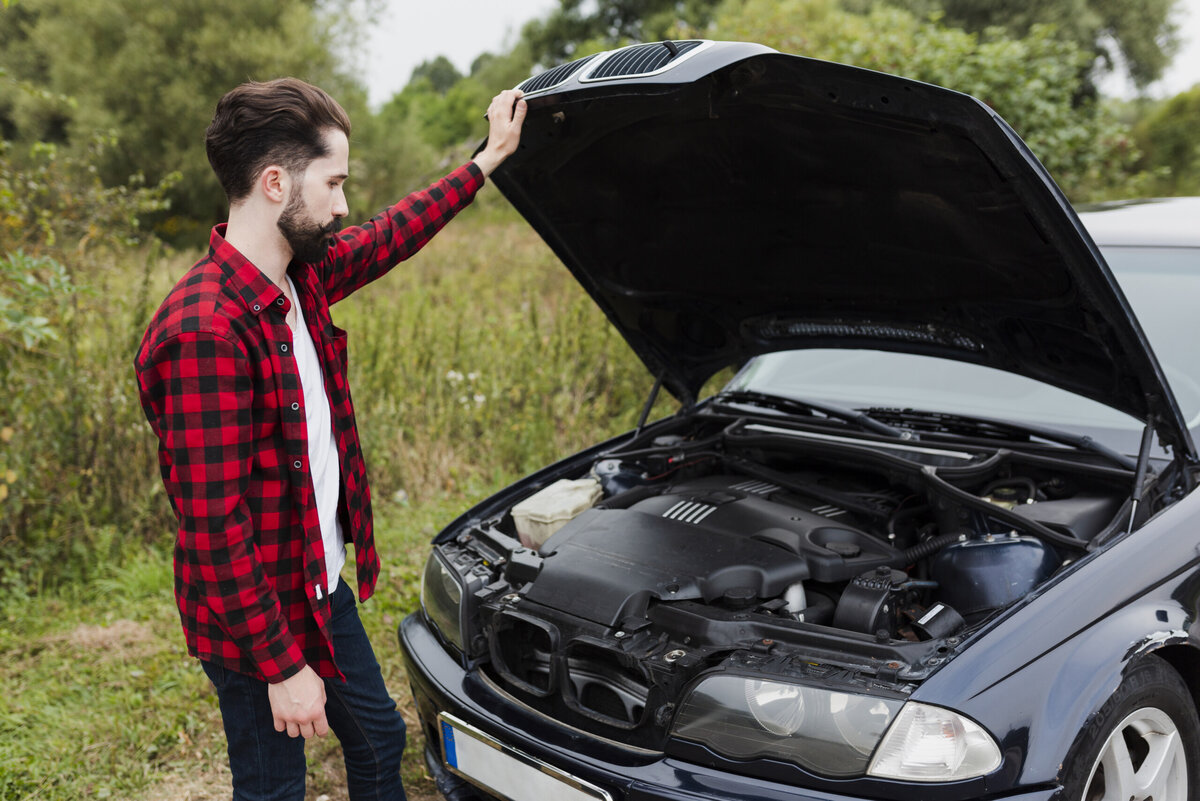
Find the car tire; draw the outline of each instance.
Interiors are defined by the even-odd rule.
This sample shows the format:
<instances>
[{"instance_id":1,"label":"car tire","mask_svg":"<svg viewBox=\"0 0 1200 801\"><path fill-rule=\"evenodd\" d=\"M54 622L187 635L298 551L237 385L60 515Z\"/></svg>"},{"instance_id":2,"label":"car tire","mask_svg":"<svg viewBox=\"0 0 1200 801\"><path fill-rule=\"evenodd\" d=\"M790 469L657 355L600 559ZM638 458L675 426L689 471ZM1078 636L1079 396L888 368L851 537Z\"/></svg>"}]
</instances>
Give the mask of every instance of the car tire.
<instances>
[{"instance_id":1,"label":"car tire","mask_svg":"<svg viewBox=\"0 0 1200 801\"><path fill-rule=\"evenodd\" d=\"M1123 801L1183 801L1200 796L1200 725L1194 699L1178 673L1165 660L1149 655L1130 666L1118 688L1079 734L1068 761L1064 784L1067 798L1073 801L1098 801L1112 799Z\"/></svg>"}]
</instances>

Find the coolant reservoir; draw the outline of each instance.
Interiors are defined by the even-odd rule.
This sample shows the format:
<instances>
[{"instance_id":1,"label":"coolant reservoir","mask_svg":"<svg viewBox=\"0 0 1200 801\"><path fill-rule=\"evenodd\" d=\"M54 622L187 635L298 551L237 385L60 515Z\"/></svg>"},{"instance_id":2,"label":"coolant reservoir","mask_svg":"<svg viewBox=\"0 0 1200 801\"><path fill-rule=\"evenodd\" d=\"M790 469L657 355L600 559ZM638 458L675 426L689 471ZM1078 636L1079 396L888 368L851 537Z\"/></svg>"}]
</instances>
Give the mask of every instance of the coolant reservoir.
<instances>
[{"instance_id":1,"label":"coolant reservoir","mask_svg":"<svg viewBox=\"0 0 1200 801\"><path fill-rule=\"evenodd\" d=\"M1039 540L1028 536L1006 536L1000 535L972 539L951 545L938 553L931 560L931 578L938 582L937 600L954 608L969 622L975 621L1023 596L1051 575L1061 562L1054 551Z\"/></svg>"},{"instance_id":2,"label":"coolant reservoir","mask_svg":"<svg viewBox=\"0 0 1200 801\"><path fill-rule=\"evenodd\" d=\"M592 507L603 495L599 480L592 478L575 480L560 479L512 507L512 514L519 539L525 547L537 549L557 530L585 510Z\"/></svg>"}]
</instances>

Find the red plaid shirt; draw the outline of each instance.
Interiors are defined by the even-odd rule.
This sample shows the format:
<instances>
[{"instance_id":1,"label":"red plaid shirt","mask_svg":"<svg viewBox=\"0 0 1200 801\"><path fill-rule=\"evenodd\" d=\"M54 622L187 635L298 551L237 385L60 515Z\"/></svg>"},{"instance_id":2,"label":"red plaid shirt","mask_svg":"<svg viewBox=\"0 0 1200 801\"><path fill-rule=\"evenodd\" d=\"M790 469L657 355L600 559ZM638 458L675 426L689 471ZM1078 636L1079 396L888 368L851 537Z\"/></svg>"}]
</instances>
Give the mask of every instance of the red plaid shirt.
<instances>
[{"instance_id":1,"label":"red plaid shirt","mask_svg":"<svg viewBox=\"0 0 1200 801\"><path fill-rule=\"evenodd\" d=\"M330 611L323 547L309 466L303 394L285 316L290 307L280 288L223 239L224 225L212 232L210 252L177 283L150 323L135 359L142 407L159 441L160 471L179 523L175 552L175 591L189 654L274 683L290 677L308 663L322 676L338 675L327 627ZM373 539L370 497L346 374L346 333L332 324L329 307L415 253L475 195L485 179L471 162L425 190L413 194L362 226L344 229L322 263L289 265L306 323L320 357L340 461L342 485L338 512L347 541L354 545L360 599L371 596L380 567Z\"/></svg>"}]
</instances>

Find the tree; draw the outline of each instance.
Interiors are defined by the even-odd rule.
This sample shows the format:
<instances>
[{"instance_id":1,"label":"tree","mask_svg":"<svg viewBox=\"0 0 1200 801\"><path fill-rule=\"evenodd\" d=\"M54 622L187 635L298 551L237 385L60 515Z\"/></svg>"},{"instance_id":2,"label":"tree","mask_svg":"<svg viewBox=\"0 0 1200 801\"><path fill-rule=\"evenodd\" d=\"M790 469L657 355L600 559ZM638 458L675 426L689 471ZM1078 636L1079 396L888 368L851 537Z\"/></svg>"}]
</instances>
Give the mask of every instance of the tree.
<instances>
[{"instance_id":1,"label":"tree","mask_svg":"<svg viewBox=\"0 0 1200 801\"><path fill-rule=\"evenodd\" d=\"M1191 88L1157 105L1134 129L1134 135L1144 154L1144 167L1163 175L1156 187L1158 193L1167 195L1184 194L1200 194L1200 143L1195 134L1200 125L1200 83Z\"/></svg>"},{"instance_id":2,"label":"tree","mask_svg":"<svg viewBox=\"0 0 1200 801\"><path fill-rule=\"evenodd\" d=\"M203 135L217 98L244 80L296 75L328 88L350 111L358 104L365 111L365 96L339 70L328 33L322 26L314 0L209 0L203 3L154 0L23 0L0 12L0 66L11 78L47 90L40 94L18 91L12 83L0 84L0 133L19 142L48 141L79 150L98 133L114 135L116 143L97 164L101 178L112 187L142 173L151 185L177 170L184 177L171 192L172 218L160 221L167 232L205 226L225 216L225 199L213 177L204 152Z\"/></svg>"},{"instance_id":3,"label":"tree","mask_svg":"<svg viewBox=\"0 0 1200 801\"><path fill-rule=\"evenodd\" d=\"M722 5L708 34L718 38L762 42L779 50L901 75L971 94L995 109L1021 135L1067 193L1076 201L1135 191L1129 182L1138 153L1127 131L1093 101L1080 101L1083 70L1092 58L1073 43L1056 37L1051 27L1034 26L1025 37L1013 37L995 28L980 35L926 21L898 8L879 6L865 15L845 12L835 0L739 0Z\"/></svg>"},{"instance_id":4,"label":"tree","mask_svg":"<svg viewBox=\"0 0 1200 801\"><path fill-rule=\"evenodd\" d=\"M630 41L652 41L664 38L671 29L681 24L700 28L708 22L719 0L600 0L586 4L581 0L560 0L560 7L543 20L531 21L523 30L522 38L529 47L535 61L545 66L551 66L576 58L579 43L595 40L615 44Z\"/></svg>"},{"instance_id":5,"label":"tree","mask_svg":"<svg viewBox=\"0 0 1200 801\"><path fill-rule=\"evenodd\" d=\"M1063 38L1074 43L1084 52L1098 57L1106 69L1118 63L1125 64L1135 84L1143 87L1160 77L1177 49L1179 36L1170 16L1177 0L890 0L893 4L924 17L940 10L946 24L980 34L992 27L1003 27L1014 36L1025 36L1037 25L1052 24Z\"/></svg>"},{"instance_id":6,"label":"tree","mask_svg":"<svg viewBox=\"0 0 1200 801\"><path fill-rule=\"evenodd\" d=\"M435 92L443 95L456 83L463 77L447 57L441 55L434 59L425 61L418 65L413 71L409 83L427 79Z\"/></svg>"}]
</instances>

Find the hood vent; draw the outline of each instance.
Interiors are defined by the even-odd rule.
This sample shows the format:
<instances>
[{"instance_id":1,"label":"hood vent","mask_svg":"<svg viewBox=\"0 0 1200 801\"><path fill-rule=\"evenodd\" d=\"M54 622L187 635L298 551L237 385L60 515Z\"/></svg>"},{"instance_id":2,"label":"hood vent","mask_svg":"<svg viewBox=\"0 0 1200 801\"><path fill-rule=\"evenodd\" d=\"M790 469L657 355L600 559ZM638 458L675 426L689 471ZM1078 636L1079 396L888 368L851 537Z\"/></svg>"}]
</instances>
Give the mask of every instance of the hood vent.
<instances>
[{"instance_id":1,"label":"hood vent","mask_svg":"<svg viewBox=\"0 0 1200 801\"><path fill-rule=\"evenodd\" d=\"M547 90L566 82L569 78L594 59L597 55L592 55L558 66L527 79L516 87L526 94L530 94Z\"/></svg>"},{"instance_id":2,"label":"hood vent","mask_svg":"<svg viewBox=\"0 0 1200 801\"><path fill-rule=\"evenodd\" d=\"M662 514L663 518L694 524L698 524L717 509L715 505L694 501L679 501Z\"/></svg>"},{"instance_id":3,"label":"hood vent","mask_svg":"<svg viewBox=\"0 0 1200 801\"><path fill-rule=\"evenodd\" d=\"M846 514L845 510L839 507L827 504L822 505L811 508L813 512L822 516L829 518L836 518Z\"/></svg>"},{"instance_id":4,"label":"hood vent","mask_svg":"<svg viewBox=\"0 0 1200 801\"><path fill-rule=\"evenodd\" d=\"M607 57L585 77L580 80L584 82L656 74L674 66L683 58L704 44L705 40L686 40L677 42L668 41L630 46L614 52Z\"/></svg>"},{"instance_id":5,"label":"hood vent","mask_svg":"<svg viewBox=\"0 0 1200 801\"><path fill-rule=\"evenodd\" d=\"M778 486L765 481L755 480L750 480L738 484L730 485L729 490L738 491L765 497L781 490Z\"/></svg>"}]
</instances>

